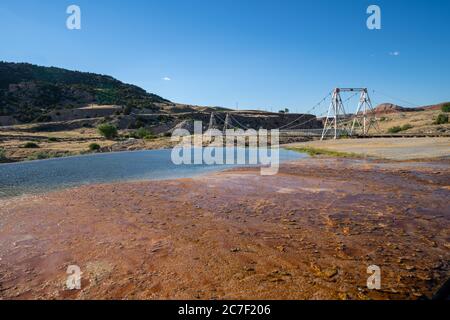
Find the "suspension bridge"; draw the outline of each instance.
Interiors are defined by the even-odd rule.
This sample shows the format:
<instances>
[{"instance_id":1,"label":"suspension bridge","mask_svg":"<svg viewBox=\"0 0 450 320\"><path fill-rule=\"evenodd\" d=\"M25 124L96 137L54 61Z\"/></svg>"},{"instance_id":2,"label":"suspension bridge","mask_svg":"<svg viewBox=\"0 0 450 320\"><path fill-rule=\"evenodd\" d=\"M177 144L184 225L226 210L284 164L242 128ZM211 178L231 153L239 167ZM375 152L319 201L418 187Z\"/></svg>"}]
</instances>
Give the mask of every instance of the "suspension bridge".
<instances>
[{"instance_id":1,"label":"suspension bridge","mask_svg":"<svg viewBox=\"0 0 450 320\"><path fill-rule=\"evenodd\" d=\"M336 139L340 137L356 137L367 136L373 133L380 133L376 116L369 93L368 88L335 88L316 104L307 111L292 121L277 128L280 132L280 136L293 137L320 137L322 140L328 138ZM217 113L213 112L210 118L208 130L215 129L223 130L232 129L236 129L247 130L249 127L239 122L231 112L225 114L225 118ZM319 120L322 119L323 128L315 129L307 129L308 123ZM354 112L348 113L350 106L349 102L358 96L359 97L354 106ZM314 112L316 117L309 116ZM342 95L347 95L344 100Z\"/></svg>"}]
</instances>

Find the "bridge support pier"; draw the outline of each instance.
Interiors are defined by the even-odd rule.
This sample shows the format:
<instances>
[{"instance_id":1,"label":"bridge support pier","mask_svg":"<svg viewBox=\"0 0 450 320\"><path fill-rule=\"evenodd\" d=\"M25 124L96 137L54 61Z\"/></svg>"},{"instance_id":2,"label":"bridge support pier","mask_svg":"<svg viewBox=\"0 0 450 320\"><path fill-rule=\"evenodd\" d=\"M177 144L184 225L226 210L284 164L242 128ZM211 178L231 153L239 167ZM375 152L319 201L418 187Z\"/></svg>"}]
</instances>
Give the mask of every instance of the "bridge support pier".
<instances>
[{"instance_id":1,"label":"bridge support pier","mask_svg":"<svg viewBox=\"0 0 450 320\"><path fill-rule=\"evenodd\" d=\"M321 140L323 140L328 133L329 130L334 130L334 139L337 139L338 135L338 123L340 115L345 116L346 114L340 93L341 88L336 88L333 92L331 102L329 107L322 134Z\"/></svg>"},{"instance_id":2,"label":"bridge support pier","mask_svg":"<svg viewBox=\"0 0 450 320\"><path fill-rule=\"evenodd\" d=\"M325 138L330 130L334 130L334 139L338 139L338 132L344 132L347 134L352 135L357 132L364 136L367 135L371 127L375 127L379 132L378 125L368 92L367 88L336 88L333 92L331 102L329 107L322 134L321 141ZM353 92L360 93L359 103L355 114L351 116L346 113L341 96L341 92ZM349 129L345 127L351 123L351 128Z\"/></svg>"}]
</instances>

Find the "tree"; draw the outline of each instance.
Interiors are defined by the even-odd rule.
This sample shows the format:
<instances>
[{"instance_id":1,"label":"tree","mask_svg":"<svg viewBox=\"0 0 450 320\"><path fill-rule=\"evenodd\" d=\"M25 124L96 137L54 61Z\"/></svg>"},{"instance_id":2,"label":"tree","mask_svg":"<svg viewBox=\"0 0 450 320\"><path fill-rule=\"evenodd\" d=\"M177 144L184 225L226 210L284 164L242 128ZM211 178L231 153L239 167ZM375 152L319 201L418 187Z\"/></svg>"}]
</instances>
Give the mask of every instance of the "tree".
<instances>
[{"instance_id":1,"label":"tree","mask_svg":"<svg viewBox=\"0 0 450 320\"><path fill-rule=\"evenodd\" d=\"M114 125L110 124L103 124L99 126L98 125L97 129L100 135L101 135L107 139L113 139L117 137L118 133L117 129Z\"/></svg>"},{"instance_id":2,"label":"tree","mask_svg":"<svg viewBox=\"0 0 450 320\"><path fill-rule=\"evenodd\" d=\"M130 115L132 110L132 107L130 106L125 106L123 109L123 114L126 115Z\"/></svg>"},{"instance_id":3,"label":"tree","mask_svg":"<svg viewBox=\"0 0 450 320\"><path fill-rule=\"evenodd\" d=\"M95 143L91 143L89 146L89 150L92 151L97 151L101 149L101 146L99 144Z\"/></svg>"}]
</instances>

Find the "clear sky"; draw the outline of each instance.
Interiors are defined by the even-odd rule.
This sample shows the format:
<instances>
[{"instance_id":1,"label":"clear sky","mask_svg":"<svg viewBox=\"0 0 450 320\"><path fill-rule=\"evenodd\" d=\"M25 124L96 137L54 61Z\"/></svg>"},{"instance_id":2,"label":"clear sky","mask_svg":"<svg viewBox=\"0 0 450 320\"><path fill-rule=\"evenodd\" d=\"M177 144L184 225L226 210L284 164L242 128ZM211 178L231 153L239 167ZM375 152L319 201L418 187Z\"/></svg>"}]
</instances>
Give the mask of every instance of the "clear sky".
<instances>
[{"instance_id":1,"label":"clear sky","mask_svg":"<svg viewBox=\"0 0 450 320\"><path fill-rule=\"evenodd\" d=\"M393 102L406 106L437 103L450 100L450 0L392 0L211 0L33 0L0 0L0 60L31 63L111 75L125 82L134 84L176 102L204 105L234 107L238 101L240 108L271 109L275 111L286 106L295 112L306 111L335 87L366 87L376 91L373 95L374 103ZM81 7L82 30L67 30L66 25L66 8L73 3ZM368 30L366 8L374 3L381 7L382 30ZM396 98L388 98L380 93Z\"/></svg>"}]
</instances>

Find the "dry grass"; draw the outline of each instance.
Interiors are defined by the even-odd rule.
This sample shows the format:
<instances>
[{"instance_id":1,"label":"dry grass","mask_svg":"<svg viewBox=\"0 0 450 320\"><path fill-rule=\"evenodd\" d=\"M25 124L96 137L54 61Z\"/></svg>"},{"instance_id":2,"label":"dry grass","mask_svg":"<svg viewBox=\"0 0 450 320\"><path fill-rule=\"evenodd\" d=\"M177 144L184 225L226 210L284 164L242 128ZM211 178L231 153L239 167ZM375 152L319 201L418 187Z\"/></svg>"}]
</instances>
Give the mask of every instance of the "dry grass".
<instances>
[{"instance_id":1,"label":"dry grass","mask_svg":"<svg viewBox=\"0 0 450 320\"><path fill-rule=\"evenodd\" d=\"M432 134L439 133L443 130L450 134L450 124L438 125L434 124L434 122L437 118L441 111L435 110L430 111L408 112L395 113L380 115L377 116L379 120L379 126L382 133L389 133L389 129L395 127L403 127L407 125L413 126L411 128L401 132L409 133L413 133Z\"/></svg>"},{"instance_id":2,"label":"dry grass","mask_svg":"<svg viewBox=\"0 0 450 320\"><path fill-rule=\"evenodd\" d=\"M29 149L23 148L23 141L19 140L10 140L6 142L0 142L0 149L4 150L3 155L10 161L15 161L32 160L45 154L47 154L49 158L54 157L71 156L95 152L95 150L91 150L90 145L93 144L97 144L106 151L123 151L144 150L159 149L171 147L172 145L169 138L160 138L153 140L135 140L131 146L121 147L121 141L110 141L102 139L94 139L96 138L82 141L77 141L47 142L36 142L40 148L36 149Z\"/></svg>"},{"instance_id":3,"label":"dry grass","mask_svg":"<svg viewBox=\"0 0 450 320\"><path fill-rule=\"evenodd\" d=\"M88 147L94 143L107 150L120 148L120 141L114 141L103 139L97 132L95 128L78 129L69 131L47 132L31 132L25 131L33 125L24 125L22 126L15 126L13 130L8 131L4 130L0 131L0 149L4 150L2 155L9 161L33 160L35 159L56 157L76 155L94 152ZM141 140L137 139L129 150L134 150L157 149L170 146L170 138L160 138L152 140ZM37 144L40 149L27 149L22 146L28 142L32 142ZM126 148L121 150L127 150Z\"/></svg>"}]
</instances>

